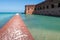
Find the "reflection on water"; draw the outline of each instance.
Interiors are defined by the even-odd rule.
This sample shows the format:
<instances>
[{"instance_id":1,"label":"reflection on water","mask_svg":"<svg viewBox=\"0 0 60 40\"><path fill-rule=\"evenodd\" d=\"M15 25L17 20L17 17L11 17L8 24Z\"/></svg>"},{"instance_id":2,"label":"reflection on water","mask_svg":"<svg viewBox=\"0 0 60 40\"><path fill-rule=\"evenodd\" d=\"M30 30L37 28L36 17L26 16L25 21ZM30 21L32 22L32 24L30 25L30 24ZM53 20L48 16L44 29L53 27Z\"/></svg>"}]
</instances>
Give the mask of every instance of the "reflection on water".
<instances>
[{"instance_id":1,"label":"reflection on water","mask_svg":"<svg viewBox=\"0 0 60 40\"><path fill-rule=\"evenodd\" d=\"M27 27L33 36L35 40L60 40L60 18L56 17L45 16L39 15L28 15L20 14L20 15L25 23ZM0 27L1 27L6 23L8 22L6 21L10 21L8 20L15 14L0 14Z\"/></svg>"}]
</instances>

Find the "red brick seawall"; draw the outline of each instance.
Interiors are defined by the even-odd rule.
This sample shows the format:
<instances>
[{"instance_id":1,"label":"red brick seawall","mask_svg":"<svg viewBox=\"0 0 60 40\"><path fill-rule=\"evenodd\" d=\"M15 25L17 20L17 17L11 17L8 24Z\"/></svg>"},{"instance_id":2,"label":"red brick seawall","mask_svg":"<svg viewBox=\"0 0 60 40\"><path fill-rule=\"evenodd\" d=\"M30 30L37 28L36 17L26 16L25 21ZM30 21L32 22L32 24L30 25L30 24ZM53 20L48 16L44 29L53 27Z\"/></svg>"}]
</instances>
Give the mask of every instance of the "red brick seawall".
<instances>
[{"instance_id":1,"label":"red brick seawall","mask_svg":"<svg viewBox=\"0 0 60 40\"><path fill-rule=\"evenodd\" d=\"M15 14L14 18L13 16L9 22L6 22L8 23L4 25L2 29L0 29L0 40L34 40L32 37L32 36L28 30L21 17L17 14L16 16Z\"/></svg>"}]
</instances>

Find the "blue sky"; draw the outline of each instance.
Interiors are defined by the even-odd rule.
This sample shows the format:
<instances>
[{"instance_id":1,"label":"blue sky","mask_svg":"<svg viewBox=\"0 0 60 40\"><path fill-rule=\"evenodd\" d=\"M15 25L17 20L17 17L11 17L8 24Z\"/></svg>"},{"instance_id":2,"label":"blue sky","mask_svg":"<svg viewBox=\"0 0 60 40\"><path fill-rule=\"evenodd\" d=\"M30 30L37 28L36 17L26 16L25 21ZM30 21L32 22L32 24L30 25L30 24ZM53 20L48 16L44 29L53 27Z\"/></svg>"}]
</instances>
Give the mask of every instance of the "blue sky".
<instances>
[{"instance_id":1,"label":"blue sky","mask_svg":"<svg viewBox=\"0 0 60 40\"><path fill-rule=\"evenodd\" d=\"M26 5L31 4L29 5L33 4L37 4L45 0L0 0L0 12L24 12L25 6Z\"/></svg>"}]
</instances>

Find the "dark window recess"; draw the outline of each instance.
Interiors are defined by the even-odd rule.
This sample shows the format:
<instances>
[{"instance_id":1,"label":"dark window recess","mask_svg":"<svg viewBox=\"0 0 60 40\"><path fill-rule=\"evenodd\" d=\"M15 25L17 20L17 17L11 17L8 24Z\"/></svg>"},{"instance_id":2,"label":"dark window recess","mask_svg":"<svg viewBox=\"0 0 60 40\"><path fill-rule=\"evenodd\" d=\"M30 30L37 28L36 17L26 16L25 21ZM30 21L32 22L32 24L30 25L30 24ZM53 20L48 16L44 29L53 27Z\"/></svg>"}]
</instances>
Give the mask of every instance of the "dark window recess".
<instances>
[{"instance_id":1,"label":"dark window recess","mask_svg":"<svg viewBox=\"0 0 60 40\"><path fill-rule=\"evenodd\" d=\"M50 6L46 6L47 10L49 7Z\"/></svg>"},{"instance_id":2,"label":"dark window recess","mask_svg":"<svg viewBox=\"0 0 60 40\"><path fill-rule=\"evenodd\" d=\"M51 8L54 8L54 5L52 3Z\"/></svg>"},{"instance_id":3,"label":"dark window recess","mask_svg":"<svg viewBox=\"0 0 60 40\"><path fill-rule=\"evenodd\" d=\"M45 9L45 6L43 6L43 9Z\"/></svg>"},{"instance_id":4,"label":"dark window recess","mask_svg":"<svg viewBox=\"0 0 60 40\"><path fill-rule=\"evenodd\" d=\"M39 10L39 8L35 8L35 10Z\"/></svg>"},{"instance_id":5,"label":"dark window recess","mask_svg":"<svg viewBox=\"0 0 60 40\"><path fill-rule=\"evenodd\" d=\"M29 8L28 9L29 11Z\"/></svg>"},{"instance_id":6,"label":"dark window recess","mask_svg":"<svg viewBox=\"0 0 60 40\"><path fill-rule=\"evenodd\" d=\"M40 11L42 9L40 6Z\"/></svg>"},{"instance_id":7,"label":"dark window recess","mask_svg":"<svg viewBox=\"0 0 60 40\"><path fill-rule=\"evenodd\" d=\"M60 7L60 3L58 3L58 7Z\"/></svg>"},{"instance_id":8,"label":"dark window recess","mask_svg":"<svg viewBox=\"0 0 60 40\"><path fill-rule=\"evenodd\" d=\"M36 11L36 8L35 9Z\"/></svg>"}]
</instances>

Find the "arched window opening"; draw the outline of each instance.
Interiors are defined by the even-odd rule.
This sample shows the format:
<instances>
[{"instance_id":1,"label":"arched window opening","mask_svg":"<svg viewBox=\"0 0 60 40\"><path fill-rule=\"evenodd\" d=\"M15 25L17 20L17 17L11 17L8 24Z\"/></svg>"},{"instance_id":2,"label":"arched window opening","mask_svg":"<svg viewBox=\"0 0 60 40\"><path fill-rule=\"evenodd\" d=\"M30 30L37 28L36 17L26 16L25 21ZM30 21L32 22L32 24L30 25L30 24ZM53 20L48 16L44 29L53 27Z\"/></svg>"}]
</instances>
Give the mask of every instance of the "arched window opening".
<instances>
[{"instance_id":1,"label":"arched window opening","mask_svg":"<svg viewBox=\"0 0 60 40\"><path fill-rule=\"evenodd\" d=\"M45 6L43 6L43 9L45 9Z\"/></svg>"},{"instance_id":2,"label":"arched window opening","mask_svg":"<svg viewBox=\"0 0 60 40\"><path fill-rule=\"evenodd\" d=\"M60 7L60 3L58 3L58 7Z\"/></svg>"},{"instance_id":3,"label":"arched window opening","mask_svg":"<svg viewBox=\"0 0 60 40\"><path fill-rule=\"evenodd\" d=\"M51 4L51 8L54 8L54 4Z\"/></svg>"},{"instance_id":4,"label":"arched window opening","mask_svg":"<svg viewBox=\"0 0 60 40\"><path fill-rule=\"evenodd\" d=\"M46 6L47 10L49 7L50 6Z\"/></svg>"}]
</instances>

